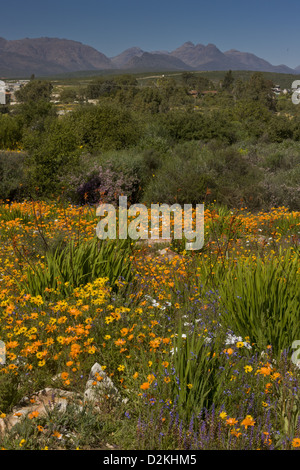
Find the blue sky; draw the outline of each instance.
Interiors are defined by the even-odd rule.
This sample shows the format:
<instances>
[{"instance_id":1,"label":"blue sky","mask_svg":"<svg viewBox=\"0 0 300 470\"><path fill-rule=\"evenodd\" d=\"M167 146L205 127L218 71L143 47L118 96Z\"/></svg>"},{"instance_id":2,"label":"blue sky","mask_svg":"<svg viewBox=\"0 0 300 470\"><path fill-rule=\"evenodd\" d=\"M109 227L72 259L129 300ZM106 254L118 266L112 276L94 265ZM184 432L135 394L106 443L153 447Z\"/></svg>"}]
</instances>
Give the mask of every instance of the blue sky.
<instances>
[{"instance_id":1,"label":"blue sky","mask_svg":"<svg viewBox=\"0 0 300 470\"><path fill-rule=\"evenodd\" d=\"M153 0L149 1L139 0L54 0L50 1L36 0L9 0L2 4L2 16L0 35L7 39L21 39L25 37L31 38L45 36L72 39L94 47L109 57L113 56L132 46L138 46L147 51L160 50L173 50L187 41L204 44L213 43L223 52L233 48L245 52L251 52L276 65L283 64L293 67L300 65L300 40L299 2L292 0L281 1L273 0L232 1L210 0Z\"/></svg>"}]
</instances>

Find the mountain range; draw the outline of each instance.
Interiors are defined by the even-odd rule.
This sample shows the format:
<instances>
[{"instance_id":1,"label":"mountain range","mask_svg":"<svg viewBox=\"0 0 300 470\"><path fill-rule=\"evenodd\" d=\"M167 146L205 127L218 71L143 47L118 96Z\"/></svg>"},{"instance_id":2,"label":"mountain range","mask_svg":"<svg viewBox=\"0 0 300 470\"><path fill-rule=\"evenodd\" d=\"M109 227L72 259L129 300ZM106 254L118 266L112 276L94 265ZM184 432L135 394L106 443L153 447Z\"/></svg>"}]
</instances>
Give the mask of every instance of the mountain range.
<instances>
[{"instance_id":1,"label":"mountain range","mask_svg":"<svg viewBox=\"0 0 300 470\"><path fill-rule=\"evenodd\" d=\"M223 52L213 44L204 45L187 42L178 48L170 52L166 51L157 51L147 52L138 47L132 47L113 57L109 57L92 47L73 40L43 37L41 38L27 38L16 40L7 40L0 37L0 78L27 77L33 74L37 76L48 76L72 72L106 70L139 71L193 71L244 70L296 74L300 74L300 65L294 69L284 65L275 66L251 53L238 51L234 49Z\"/></svg>"}]
</instances>

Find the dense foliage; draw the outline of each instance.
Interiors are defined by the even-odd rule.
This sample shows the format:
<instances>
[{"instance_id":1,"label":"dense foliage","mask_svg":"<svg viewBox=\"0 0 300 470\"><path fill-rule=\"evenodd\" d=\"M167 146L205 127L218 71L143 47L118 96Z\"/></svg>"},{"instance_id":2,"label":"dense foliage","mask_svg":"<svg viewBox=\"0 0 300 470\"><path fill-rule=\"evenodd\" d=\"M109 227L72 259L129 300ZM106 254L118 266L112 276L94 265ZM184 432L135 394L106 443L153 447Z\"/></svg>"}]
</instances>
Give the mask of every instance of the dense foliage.
<instances>
[{"instance_id":1,"label":"dense foliage","mask_svg":"<svg viewBox=\"0 0 300 470\"><path fill-rule=\"evenodd\" d=\"M170 201L176 199L178 203L212 201L229 205L241 204L255 210L284 205L296 210L300 205L299 184L300 115L298 107L292 103L291 94L276 96L272 90L273 82L260 73L240 77L230 71L214 77L190 72L152 78L129 75L107 76L67 86L40 80L32 80L15 94L19 104L6 108L0 116L0 170L2 177L0 198L12 200L19 197L56 197L63 192L70 202L81 203L84 197L93 204L99 202L100 195L111 194L116 184L133 201ZM60 104L50 101L52 90L59 92ZM9 171L11 159L15 172Z\"/></svg>"}]
</instances>

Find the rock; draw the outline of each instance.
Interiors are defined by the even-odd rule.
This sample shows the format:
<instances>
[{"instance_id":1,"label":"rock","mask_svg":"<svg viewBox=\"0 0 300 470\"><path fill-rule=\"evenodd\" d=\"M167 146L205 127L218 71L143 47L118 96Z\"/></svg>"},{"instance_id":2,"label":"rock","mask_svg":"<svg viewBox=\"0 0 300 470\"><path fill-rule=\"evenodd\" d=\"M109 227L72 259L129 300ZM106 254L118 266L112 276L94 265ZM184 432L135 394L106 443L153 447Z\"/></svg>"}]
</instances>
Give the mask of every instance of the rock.
<instances>
[{"instance_id":1,"label":"rock","mask_svg":"<svg viewBox=\"0 0 300 470\"><path fill-rule=\"evenodd\" d=\"M172 239L170 238L165 239L161 238L156 239L148 238L146 239L138 239L136 243L139 244L149 247L154 247L158 245L169 245L172 243Z\"/></svg>"},{"instance_id":2,"label":"rock","mask_svg":"<svg viewBox=\"0 0 300 470\"><path fill-rule=\"evenodd\" d=\"M105 398L111 398L117 401L120 400L120 395L118 389L114 385L112 381L98 363L95 363L91 369L84 393L84 401L100 401Z\"/></svg>"},{"instance_id":3,"label":"rock","mask_svg":"<svg viewBox=\"0 0 300 470\"><path fill-rule=\"evenodd\" d=\"M75 398L77 394L59 389L51 388L45 388L32 395L30 398L26 397L22 398L17 406L15 406L10 414L4 418L0 419L0 433L3 433L9 430L23 418L30 413L37 411L40 415L47 413L47 408L52 407L52 410L55 406L60 412L65 412L67 406L68 400Z\"/></svg>"},{"instance_id":4,"label":"rock","mask_svg":"<svg viewBox=\"0 0 300 470\"><path fill-rule=\"evenodd\" d=\"M184 257L183 256L175 252L168 247L160 250L158 250L158 252L159 256L168 260L172 260L172 259L176 258L180 259Z\"/></svg>"},{"instance_id":5,"label":"rock","mask_svg":"<svg viewBox=\"0 0 300 470\"><path fill-rule=\"evenodd\" d=\"M37 412L41 415L46 414L48 409L55 409L63 413L65 412L69 401L77 402L78 411L83 410L79 403L82 403L82 394L81 396L73 392L67 391L61 389L49 387L41 390L35 393L29 397L25 396L21 399L17 406L15 406L10 414L4 418L0 418L0 435L8 431L30 413ZM95 363L91 369L84 393L83 403L92 402L95 408L105 400L109 399L114 405L118 403L127 403L126 399L122 400L119 392L111 380L99 364Z\"/></svg>"}]
</instances>

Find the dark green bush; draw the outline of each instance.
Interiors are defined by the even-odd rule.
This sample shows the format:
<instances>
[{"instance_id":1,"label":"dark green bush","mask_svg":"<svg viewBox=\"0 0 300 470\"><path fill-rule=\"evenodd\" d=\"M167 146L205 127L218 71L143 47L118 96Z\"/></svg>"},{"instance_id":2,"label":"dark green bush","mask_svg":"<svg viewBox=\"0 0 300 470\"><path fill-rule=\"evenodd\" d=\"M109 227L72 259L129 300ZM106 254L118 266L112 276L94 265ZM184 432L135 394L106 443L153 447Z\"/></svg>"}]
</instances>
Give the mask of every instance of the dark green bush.
<instances>
[{"instance_id":1,"label":"dark green bush","mask_svg":"<svg viewBox=\"0 0 300 470\"><path fill-rule=\"evenodd\" d=\"M22 125L21 120L12 116L8 114L0 114L0 148L4 150L13 150L17 149L21 142L22 138Z\"/></svg>"},{"instance_id":2,"label":"dark green bush","mask_svg":"<svg viewBox=\"0 0 300 470\"><path fill-rule=\"evenodd\" d=\"M8 199L13 200L20 200L28 194L26 167L25 165L26 157L24 153L10 152L0 152L0 200L4 200Z\"/></svg>"}]
</instances>

